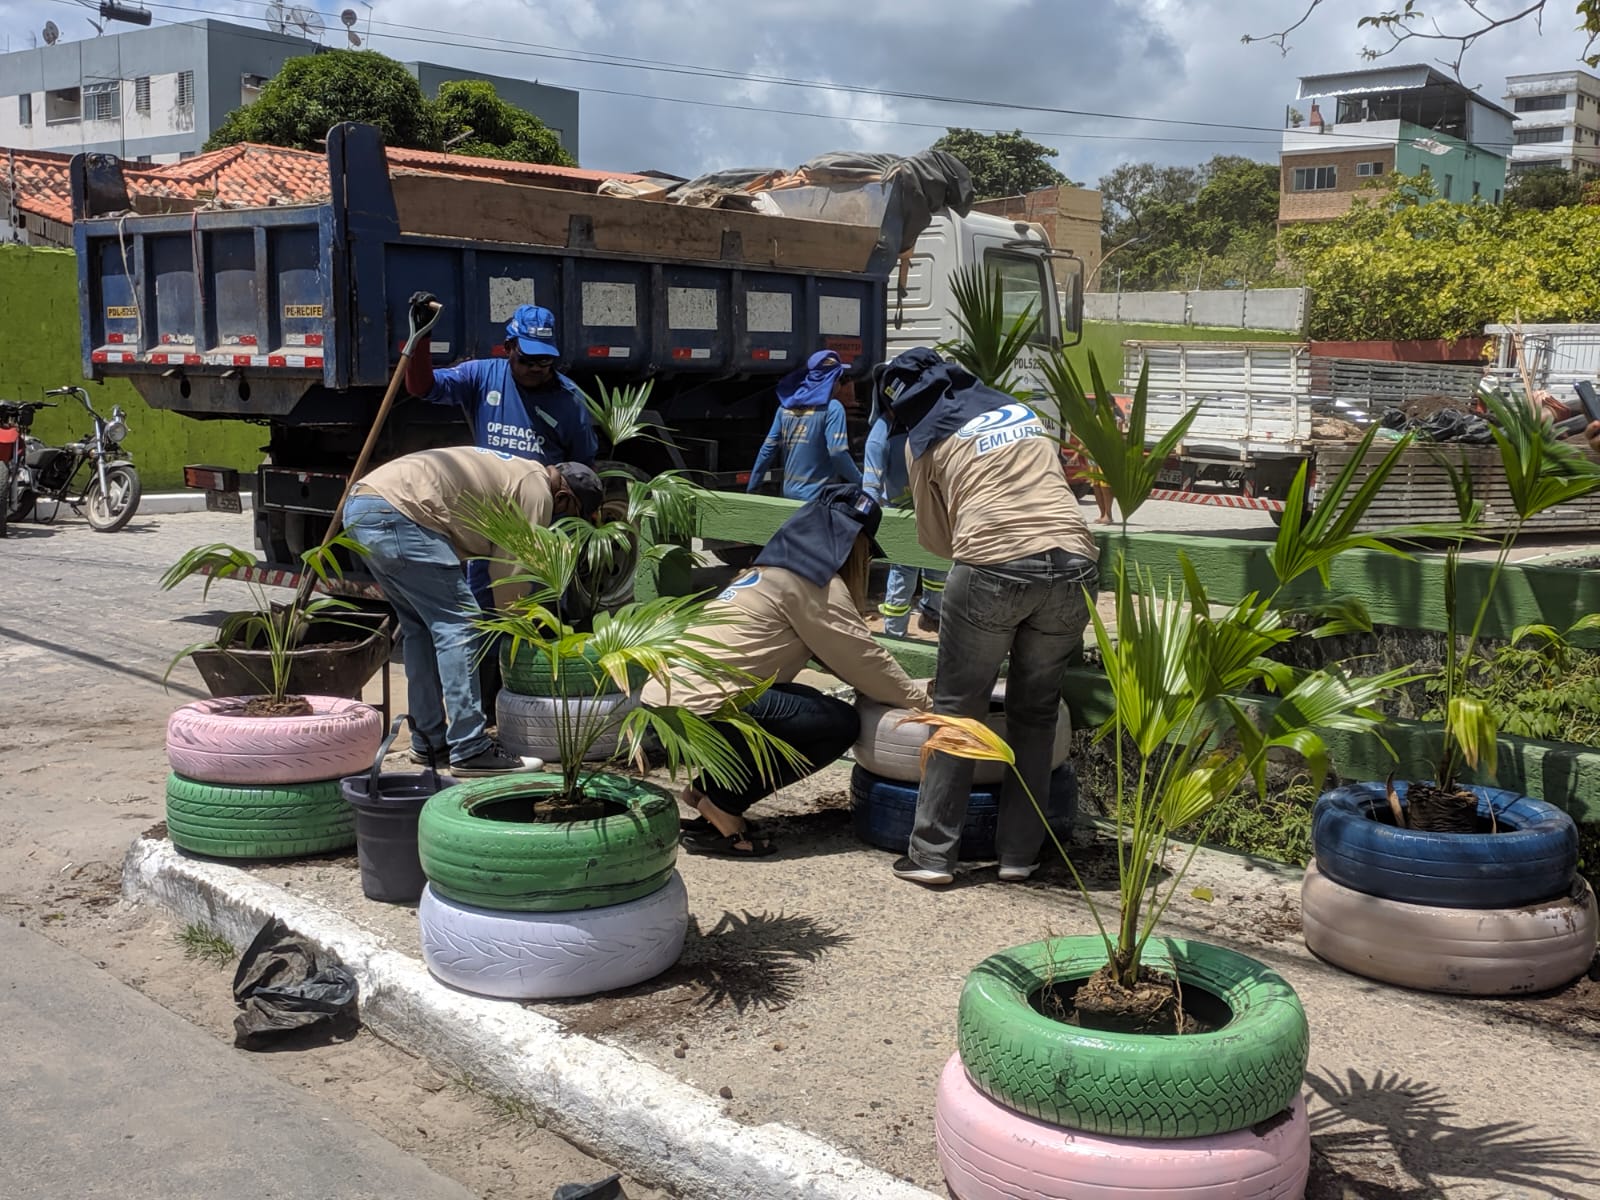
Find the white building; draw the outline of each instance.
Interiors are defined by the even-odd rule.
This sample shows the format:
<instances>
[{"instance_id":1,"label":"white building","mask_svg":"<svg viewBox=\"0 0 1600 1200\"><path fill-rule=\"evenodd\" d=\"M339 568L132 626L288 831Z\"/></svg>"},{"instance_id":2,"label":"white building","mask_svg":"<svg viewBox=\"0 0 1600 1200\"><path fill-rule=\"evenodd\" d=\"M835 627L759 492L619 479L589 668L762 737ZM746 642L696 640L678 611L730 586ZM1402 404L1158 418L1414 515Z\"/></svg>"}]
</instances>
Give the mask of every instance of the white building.
<instances>
[{"instance_id":1,"label":"white building","mask_svg":"<svg viewBox=\"0 0 1600 1200\"><path fill-rule=\"evenodd\" d=\"M1506 105L1517 114L1510 171L1517 174L1536 167L1600 170L1600 78L1579 69L1507 77Z\"/></svg>"}]
</instances>

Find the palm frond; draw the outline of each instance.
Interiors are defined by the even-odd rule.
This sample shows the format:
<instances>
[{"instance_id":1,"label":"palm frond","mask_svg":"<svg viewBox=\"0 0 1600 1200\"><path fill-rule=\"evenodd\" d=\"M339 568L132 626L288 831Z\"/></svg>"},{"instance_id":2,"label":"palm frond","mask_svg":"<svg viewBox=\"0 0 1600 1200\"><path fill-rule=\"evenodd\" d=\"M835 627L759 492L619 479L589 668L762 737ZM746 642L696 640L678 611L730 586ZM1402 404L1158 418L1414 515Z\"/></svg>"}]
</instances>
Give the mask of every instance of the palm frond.
<instances>
[{"instance_id":1,"label":"palm frond","mask_svg":"<svg viewBox=\"0 0 1600 1200\"><path fill-rule=\"evenodd\" d=\"M1030 302L1021 312L1011 315L1006 312L1006 291L1000 275L975 263L957 272L951 279L951 290L957 306L953 314L960 336L939 346L939 352L954 360L987 386L1010 393L1018 391L1018 382L1012 373L1013 366L1037 330L1042 316Z\"/></svg>"},{"instance_id":2,"label":"palm frond","mask_svg":"<svg viewBox=\"0 0 1600 1200\"><path fill-rule=\"evenodd\" d=\"M584 401L603 440L614 448L626 442L639 439L661 441L655 425L644 419L644 413L649 406L654 380L610 388L603 379L596 381L599 392L598 399L582 392Z\"/></svg>"}]
</instances>

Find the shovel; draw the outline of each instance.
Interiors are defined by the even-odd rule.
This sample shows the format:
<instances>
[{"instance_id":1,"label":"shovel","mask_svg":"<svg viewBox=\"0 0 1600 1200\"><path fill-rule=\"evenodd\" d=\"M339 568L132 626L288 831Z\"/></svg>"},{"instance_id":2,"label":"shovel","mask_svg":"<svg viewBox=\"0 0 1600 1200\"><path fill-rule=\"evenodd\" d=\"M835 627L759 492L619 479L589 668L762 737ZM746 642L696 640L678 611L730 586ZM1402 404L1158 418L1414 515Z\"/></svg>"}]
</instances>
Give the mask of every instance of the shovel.
<instances>
[{"instance_id":1,"label":"shovel","mask_svg":"<svg viewBox=\"0 0 1600 1200\"><path fill-rule=\"evenodd\" d=\"M415 307L408 312L409 334L367 438L347 479L337 507L319 548L325 550L341 529L343 509L352 488L364 473L381 430L393 405L418 342L430 332L442 311L442 304L431 299L426 306L430 311L425 323L419 327ZM292 606L296 610L303 606L317 580L316 573L308 569L302 573Z\"/></svg>"}]
</instances>

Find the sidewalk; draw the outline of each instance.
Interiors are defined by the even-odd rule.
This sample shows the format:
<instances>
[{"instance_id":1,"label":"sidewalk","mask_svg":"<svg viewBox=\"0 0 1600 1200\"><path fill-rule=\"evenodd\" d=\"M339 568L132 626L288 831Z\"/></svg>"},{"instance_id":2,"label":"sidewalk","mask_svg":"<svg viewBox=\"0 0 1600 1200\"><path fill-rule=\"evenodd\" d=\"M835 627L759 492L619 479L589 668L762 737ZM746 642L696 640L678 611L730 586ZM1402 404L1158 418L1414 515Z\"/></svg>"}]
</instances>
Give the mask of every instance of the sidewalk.
<instances>
[{"instance_id":1,"label":"sidewalk","mask_svg":"<svg viewBox=\"0 0 1600 1200\"><path fill-rule=\"evenodd\" d=\"M245 1194L287 1200L473 1200L472 1195L321 1100L280 1081L252 1063L250 1054L227 1046L39 934L8 920L0 923L0 1027L6 1030L7 1053L0 1062L0 1147L12 1200L115 1199L206 1200Z\"/></svg>"}]
</instances>

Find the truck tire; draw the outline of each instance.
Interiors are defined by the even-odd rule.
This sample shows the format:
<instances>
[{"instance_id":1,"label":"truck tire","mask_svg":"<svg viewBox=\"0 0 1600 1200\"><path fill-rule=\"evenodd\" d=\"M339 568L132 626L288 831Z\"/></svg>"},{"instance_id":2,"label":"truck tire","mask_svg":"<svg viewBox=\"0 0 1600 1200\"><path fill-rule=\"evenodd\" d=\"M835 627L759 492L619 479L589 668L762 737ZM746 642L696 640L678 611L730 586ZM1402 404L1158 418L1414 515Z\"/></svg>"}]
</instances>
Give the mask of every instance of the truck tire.
<instances>
[{"instance_id":1,"label":"truck tire","mask_svg":"<svg viewBox=\"0 0 1600 1200\"><path fill-rule=\"evenodd\" d=\"M870 845L904 855L913 829L919 785L878 778L857 765L851 773L852 822L857 837ZM998 788L973 787L957 855L964 861L987 861L995 859L994 841L998 816ZM1077 800L1077 777L1071 763L1062 763L1053 771L1046 811L1051 828L1064 840L1075 819ZM1047 842L1044 853L1050 855L1056 852Z\"/></svg>"},{"instance_id":2,"label":"truck tire","mask_svg":"<svg viewBox=\"0 0 1600 1200\"><path fill-rule=\"evenodd\" d=\"M337 780L281 786L221 786L183 777L175 772L169 776L166 791L166 813L168 836L179 849L212 857L235 859L263 859L295 857L346 849L355 844L354 813L344 801Z\"/></svg>"},{"instance_id":3,"label":"truck tire","mask_svg":"<svg viewBox=\"0 0 1600 1200\"><path fill-rule=\"evenodd\" d=\"M1304 1099L1297 1093L1286 1112L1256 1128L1198 1138L1173 1140L1115 1138L1054 1127L997 1104L974 1086L956 1055L947 1062L937 1087L935 1120L936 1152L951 1194L963 1200L1014 1200L1018 1197L1071 1197L1075 1200L1136 1200L1140 1197L1181 1197L1185 1200L1280 1200L1303 1195L1309 1173L1312 1142Z\"/></svg>"},{"instance_id":4,"label":"truck tire","mask_svg":"<svg viewBox=\"0 0 1600 1200\"><path fill-rule=\"evenodd\" d=\"M432 974L446 984L474 994L517 1000L574 998L636 985L670 968L680 956L688 928L687 892L680 876L674 870L665 884L639 899L604 907L558 912L508 912L467 905L443 896L432 885L424 890L418 908L423 960Z\"/></svg>"},{"instance_id":5,"label":"truck tire","mask_svg":"<svg viewBox=\"0 0 1600 1200\"><path fill-rule=\"evenodd\" d=\"M241 715L249 697L228 697L192 702L173 711L167 723L166 747L169 764L178 775L214 784L277 785L324 781L369 771L383 734L379 711L358 701L326 696L307 696L314 712L303 717L257 717Z\"/></svg>"},{"instance_id":6,"label":"truck tire","mask_svg":"<svg viewBox=\"0 0 1600 1200\"><path fill-rule=\"evenodd\" d=\"M1600 927L1594 893L1580 876L1566 895L1521 907L1472 909L1400 902L1365 894L1335 882L1313 864L1304 875L1301 897L1301 923L1306 946L1320 958L1354 974L1408 988L1444 994L1484 996L1526 994L1562 987L1584 973L1594 959Z\"/></svg>"},{"instance_id":7,"label":"truck tire","mask_svg":"<svg viewBox=\"0 0 1600 1200\"><path fill-rule=\"evenodd\" d=\"M422 867L436 893L458 902L489 909L525 912L566 912L623 903L649 894L664 885L672 873L678 850L678 811L676 799L658 787L622 776L592 775L582 786L587 797L611 802L614 813L582 820L544 822L496 819L490 809L506 801L526 801L530 807L559 789L562 777L550 774L520 774L467 782L435 794L425 803L418 825L418 848Z\"/></svg>"},{"instance_id":8,"label":"truck tire","mask_svg":"<svg viewBox=\"0 0 1600 1200\"><path fill-rule=\"evenodd\" d=\"M1506 790L1472 786L1481 820L1495 819L1501 833L1445 833L1399 828L1379 818L1389 816L1385 784L1369 782L1338 787L1320 797L1313 810L1312 841L1318 868L1328 879L1357 891L1400 902L1470 909L1504 909L1533 904L1567 893L1576 877L1579 848L1578 830L1571 817L1556 806ZM1403 806L1407 783L1393 784Z\"/></svg>"},{"instance_id":9,"label":"truck tire","mask_svg":"<svg viewBox=\"0 0 1600 1200\"><path fill-rule=\"evenodd\" d=\"M1234 951L1192 940L1159 938L1146 943L1145 962L1158 970L1177 974L1190 1008L1194 991L1205 992L1226 1004L1232 1018L1213 1032L1164 1037L1079 1028L1035 1010L1031 998L1045 986L1086 979L1107 963L1105 942L1093 935L1056 938L1006 950L983 961L967 975L958 1006L958 1044L961 1061L976 1087L999 1104L1049 1124L1113 1137L1168 1140L1207 1137L1248 1129L1284 1112L1300 1092L1309 1052L1309 1027L1301 1003L1287 981L1266 966Z\"/></svg>"},{"instance_id":10,"label":"truck tire","mask_svg":"<svg viewBox=\"0 0 1600 1200\"><path fill-rule=\"evenodd\" d=\"M610 676L597 667L598 656L591 646L586 646L582 658L563 657L559 663L560 687L556 685L550 657L534 646L524 645L513 655L508 641L502 647L499 658L502 688L523 696L550 696L591 697L618 694L620 690ZM641 688L646 678L642 671L629 671L630 682Z\"/></svg>"},{"instance_id":11,"label":"truck tire","mask_svg":"<svg viewBox=\"0 0 1600 1200\"><path fill-rule=\"evenodd\" d=\"M861 731L852 751L854 761L869 772L881 778L913 783L921 779L921 748L933 731L928 725L901 723L914 714L910 710L890 707L864 698L858 698L856 705L860 717ZM1053 768L1065 761L1070 751L1071 720L1065 705L1060 704L1051 764ZM976 785L987 787L999 786L1011 769L1002 762L990 760L975 762L973 780ZM984 723L1004 738L1007 731L1005 717L1003 711L991 713Z\"/></svg>"}]
</instances>

